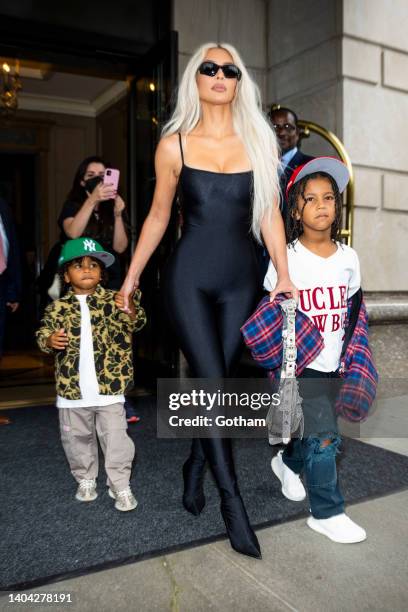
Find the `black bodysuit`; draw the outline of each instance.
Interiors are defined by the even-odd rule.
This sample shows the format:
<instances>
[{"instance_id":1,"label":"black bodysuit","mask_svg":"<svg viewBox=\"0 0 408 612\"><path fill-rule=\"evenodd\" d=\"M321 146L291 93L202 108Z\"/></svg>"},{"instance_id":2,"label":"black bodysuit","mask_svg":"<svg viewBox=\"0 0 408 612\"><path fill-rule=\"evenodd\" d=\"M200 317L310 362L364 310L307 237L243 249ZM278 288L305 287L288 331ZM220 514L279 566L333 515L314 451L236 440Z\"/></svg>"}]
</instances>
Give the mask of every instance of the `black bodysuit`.
<instances>
[{"instance_id":1,"label":"black bodysuit","mask_svg":"<svg viewBox=\"0 0 408 612\"><path fill-rule=\"evenodd\" d=\"M179 190L183 212L183 233L168 263L165 280L165 297L168 314L194 377L217 378L228 376L239 355L242 344L240 328L252 311L260 286L256 256L250 230L252 172L225 174L191 168L185 165L181 140L179 135L181 156L183 165L179 179ZM210 465L221 496L221 511L232 547L239 552L259 558L261 554L258 541L250 525L243 501L239 492L230 439L212 437L193 440L190 456L183 466L184 488L183 505L190 512L198 516L205 504L203 481L206 462Z\"/></svg>"},{"instance_id":2,"label":"black bodysuit","mask_svg":"<svg viewBox=\"0 0 408 612\"><path fill-rule=\"evenodd\" d=\"M182 235L167 265L165 283L165 297L168 314L179 340L181 348L195 377L221 377L230 375L231 369L239 356L242 343L240 328L253 310L261 285L254 244L250 234L251 211L252 171L236 173L219 173L191 168L185 165L180 138L180 145L183 165L179 179L179 191L183 213L183 230Z\"/></svg>"}]
</instances>

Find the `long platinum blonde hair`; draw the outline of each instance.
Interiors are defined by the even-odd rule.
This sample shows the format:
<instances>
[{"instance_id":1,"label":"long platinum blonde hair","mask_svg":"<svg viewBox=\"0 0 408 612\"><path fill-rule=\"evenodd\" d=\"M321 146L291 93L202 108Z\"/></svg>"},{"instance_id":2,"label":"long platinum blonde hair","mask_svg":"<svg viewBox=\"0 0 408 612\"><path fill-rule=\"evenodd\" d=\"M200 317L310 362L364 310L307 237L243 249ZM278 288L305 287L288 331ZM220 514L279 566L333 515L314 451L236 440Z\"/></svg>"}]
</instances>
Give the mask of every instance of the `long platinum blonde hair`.
<instances>
[{"instance_id":1,"label":"long platinum blonde hair","mask_svg":"<svg viewBox=\"0 0 408 612\"><path fill-rule=\"evenodd\" d=\"M201 116L201 108L196 79L198 68L205 57L208 50L217 47L221 47L230 53L233 61L240 69L243 77L237 83L237 90L232 105L234 129L243 142L253 170L252 231L257 240L261 243L261 223L265 216L270 214L273 208L279 201L279 180L278 176L279 158L276 136L262 111L260 90L249 74L238 52L232 45L208 42L202 45L197 49L187 64L179 86L177 100L174 112L170 119L164 126L162 132L162 137L178 133L189 134L197 125Z\"/></svg>"}]
</instances>

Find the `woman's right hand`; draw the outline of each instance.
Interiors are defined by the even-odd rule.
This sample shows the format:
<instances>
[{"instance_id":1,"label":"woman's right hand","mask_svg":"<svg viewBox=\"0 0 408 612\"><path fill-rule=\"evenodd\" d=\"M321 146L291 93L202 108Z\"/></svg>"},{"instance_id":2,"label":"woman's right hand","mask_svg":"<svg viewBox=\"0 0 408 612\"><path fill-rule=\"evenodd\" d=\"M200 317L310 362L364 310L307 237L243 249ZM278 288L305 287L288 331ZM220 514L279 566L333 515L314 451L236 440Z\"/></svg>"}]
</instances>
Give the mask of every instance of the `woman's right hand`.
<instances>
[{"instance_id":1,"label":"woman's right hand","mask_svg":"<svg viewBox=\"0 0 408 612\"><path fill-rule=\"evenodd\" d=\"M128 275L125 279L124 283L123 283L121 288L118 293L123 297L123 305L120 309L129 314L131 313L129 306L129 300L133 297L134 293L139 286L139 278L133 279Z\"/></svg>"},{"instance_id":2,"label":"woman's right hand","mask_svg":"<svg viewBox=\"0 0 408 612\"><path fill-rule=\"evenodd\" d=\"M94 189L91 193L87 191L88 197L92 204L94 206L100 202L100 201L104 201L116 198L116 192L112 185L107 185L100 182Z\"/></svg>"}]
</instances>

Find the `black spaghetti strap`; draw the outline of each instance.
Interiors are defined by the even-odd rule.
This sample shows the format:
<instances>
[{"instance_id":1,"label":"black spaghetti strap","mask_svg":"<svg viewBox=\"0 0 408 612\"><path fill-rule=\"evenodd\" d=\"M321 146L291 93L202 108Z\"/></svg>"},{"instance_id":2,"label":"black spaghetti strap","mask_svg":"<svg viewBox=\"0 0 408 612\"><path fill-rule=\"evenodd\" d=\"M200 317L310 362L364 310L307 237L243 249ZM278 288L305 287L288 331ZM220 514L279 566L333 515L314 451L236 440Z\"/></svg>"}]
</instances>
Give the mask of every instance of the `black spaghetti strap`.
<instances>
[{"instance_id":1,"label":"black spaghetti strap","mask_svg":"<svg viewBox=\"0 0 408 612\"><path fill-rule=\"evenodd\" d=\"M180 150L181 154L182 164L184 167L184 157L182 144L182 140L181 133L178 133L179 139Z\"/></svg>"}]
</instances>

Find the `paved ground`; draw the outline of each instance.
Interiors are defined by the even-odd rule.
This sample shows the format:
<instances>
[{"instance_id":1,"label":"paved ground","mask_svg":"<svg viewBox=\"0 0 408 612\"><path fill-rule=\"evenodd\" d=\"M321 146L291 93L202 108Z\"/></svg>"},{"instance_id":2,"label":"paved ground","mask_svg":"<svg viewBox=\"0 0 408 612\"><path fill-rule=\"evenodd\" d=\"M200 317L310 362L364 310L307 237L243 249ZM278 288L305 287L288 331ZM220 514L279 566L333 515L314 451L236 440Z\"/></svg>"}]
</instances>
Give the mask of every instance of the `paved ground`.
<instances>
[{"instance_id":1,"label":"paved ground","mask_svg":"<svg viewBox=\"0 0 408 612\"><path fill-rule=\"evenodd\" d=\"M52 610L79 612L208 612L269 612L293 610L301 612L407 612L408 606L408 490L351 506L347 512L368 531L368 541L354 545L341 545L333 543L308 528L303 519L257 531L263 553L263 561L253 560L233 552L227 540L57 583L24 593L70 593L73 601L71 605L8 604L8 594L0 595L0 611L22 609L48 612ZM383 381L396 392L392 402L381 406L377 413L361 430L360 435L369 443L408 455L408 418L406 397L402 398L406 391L408 326L374 326L372 333L372 343Z\"/></svg>"},{"instance_id":2,"label":"paved ground","mask_svg":"<svg viewBox=\"0 0 408 612\"><path fill-rule=\"evenodd\" d=\"M26 592L70 593L73 601L72 605L9 604L7 593L0 598L0 611L21 609L41 611L59 610L107 612L118 611L157 612L265 612L294 610L304 612L359 612L363 611L406 612L408 608L408 511L408 490L399 493L354 505L349 508L349 515L367 529L368 537L366 542L354 545L335 544L309 529L304 519L257 531L263 553L263 561L257 561L235 553L226 540L149 560L64 581ZM408 455L408 445L405 439L405 448L399 440L399 450ZM393 447L393 441L389 439L386 447Z\"/></svg>"}]
</instances>

